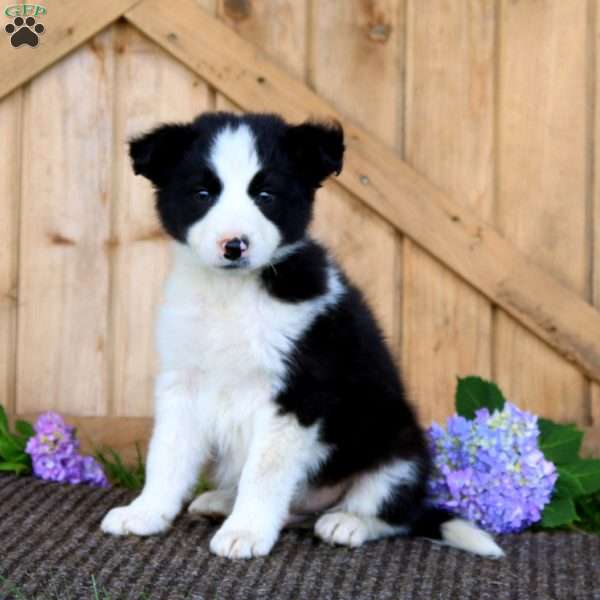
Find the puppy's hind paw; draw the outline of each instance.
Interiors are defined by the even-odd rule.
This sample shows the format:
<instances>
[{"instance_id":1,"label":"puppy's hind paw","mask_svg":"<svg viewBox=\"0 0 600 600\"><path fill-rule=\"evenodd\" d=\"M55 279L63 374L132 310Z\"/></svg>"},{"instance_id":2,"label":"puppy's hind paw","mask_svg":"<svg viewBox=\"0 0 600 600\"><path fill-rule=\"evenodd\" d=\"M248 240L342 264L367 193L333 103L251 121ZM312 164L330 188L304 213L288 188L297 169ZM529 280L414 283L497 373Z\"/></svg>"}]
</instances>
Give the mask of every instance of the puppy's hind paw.
<instances>
[{"instance_id":1,"label":"puppy's hind paw","mask_svg":"<svg viewBox=\"0 0 600 600\"><path fill-rule=\"evenodd\" d=\"M193 500L188 509L188 513L196 516L219 517L226 517L232 512L235 497L230 493L223 490L211 490L203 493Z\"/></svg>"},{"instance_id":2,"label":"puppy's hind paw","mask_svg":"<svg viewBox=\"0 0 600 600\"><path fill-rule=\"evenodd\" d=\"M367 525L362 518L356 515L344 512L333 512L322 515L315 524L315 534L327 543L356 547L362 545L368 538L368 529Z\"/></svg>"},{"instance_id":3,"label":"puppy's hind paw","mask_svg":"<svg viewBox=\"0 0 600 600\"><path fill-rule=\"evenodd\" d=\"M101 531L114 535L125 535L132 534L142 536L147 536L161 533L169 528L171 521L159 511L131 506L118 507L109 511L101 522Z\"/></svg>"}]
</instances>

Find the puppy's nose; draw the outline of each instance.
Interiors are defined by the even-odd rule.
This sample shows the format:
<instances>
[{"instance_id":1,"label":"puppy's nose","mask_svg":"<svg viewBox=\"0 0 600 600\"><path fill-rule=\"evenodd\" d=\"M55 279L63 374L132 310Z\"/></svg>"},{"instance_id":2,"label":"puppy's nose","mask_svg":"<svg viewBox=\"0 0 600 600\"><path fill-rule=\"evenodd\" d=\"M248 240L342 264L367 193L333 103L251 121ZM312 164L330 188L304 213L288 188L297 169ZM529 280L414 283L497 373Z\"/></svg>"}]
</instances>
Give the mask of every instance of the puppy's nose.
<instances>
[{"instance_id":1,"label":"puppy's nose","mask_svg":"<svg viewBox=\"0 0 600 600\"><path fill-rule=\"evenodd\" d=\"M249 241L246 236L242 236L224 240L221 243L224 257L228 260L238 260L249 247Z\"/></svg>"}]
</instances>

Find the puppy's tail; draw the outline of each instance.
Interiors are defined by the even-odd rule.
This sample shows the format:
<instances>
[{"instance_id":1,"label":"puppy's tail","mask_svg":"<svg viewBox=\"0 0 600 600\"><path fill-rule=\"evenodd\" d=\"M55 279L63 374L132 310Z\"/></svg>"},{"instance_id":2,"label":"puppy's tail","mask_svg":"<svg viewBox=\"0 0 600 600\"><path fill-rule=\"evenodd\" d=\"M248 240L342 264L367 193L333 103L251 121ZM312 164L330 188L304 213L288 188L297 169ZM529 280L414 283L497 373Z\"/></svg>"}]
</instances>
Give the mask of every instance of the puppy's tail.
<instances>
[{"instance_id":1,"label":"puppy's tail","mask_svg":"<svg viewBox=\"0 0 600 600\"><path fill-rule=\"evenodd\" d=\"M497 545L492 536L469 521L457 517L451 513L442 509L432 508L427 508L423 513L412 525L411 534L415 536L424 537L439 541L450 546L491 558L499 558L504 556L502 549Z\"/></svg>"}]
</instances>

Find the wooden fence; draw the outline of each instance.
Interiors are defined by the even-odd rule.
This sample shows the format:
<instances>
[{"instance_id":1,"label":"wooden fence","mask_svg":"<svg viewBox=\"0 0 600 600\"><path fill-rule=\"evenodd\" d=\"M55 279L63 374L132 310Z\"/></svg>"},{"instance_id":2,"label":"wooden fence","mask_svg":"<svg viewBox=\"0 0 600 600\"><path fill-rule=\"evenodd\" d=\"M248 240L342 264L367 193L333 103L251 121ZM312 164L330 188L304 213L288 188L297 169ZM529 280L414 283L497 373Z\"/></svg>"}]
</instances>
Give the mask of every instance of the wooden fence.
<instances>
[{"instance_id":1,"label":"wooden fence","mask_svg":"<svg viewBox=\"0 0 600 600\"><path fill-rule=\"evenodd\" d=\"M590 429L590 440L600 446L600 314L594 306L600 303L600 198L598 53L600 17L596 0L179 0L176 4L155 0L47 0L40 46L12 48L6 38L0 57L0 324L0 400L12 415L32 415L47 408L62 411L78 424L87 443L106 442L121 448L148 436L154 371L153 318L168 263L168 244L154 216L150 186L132 174L124 145L128 137L164 120L184 120L208 109L274 110L295 121L311 115L340 118L348 134L348 151L344 173L319 193L314 233L331 246L376 308L424 423L451 413L456 376L474 373L495 379L512 401L553 418L577 422Z\"/></svg>"}]
</instances>

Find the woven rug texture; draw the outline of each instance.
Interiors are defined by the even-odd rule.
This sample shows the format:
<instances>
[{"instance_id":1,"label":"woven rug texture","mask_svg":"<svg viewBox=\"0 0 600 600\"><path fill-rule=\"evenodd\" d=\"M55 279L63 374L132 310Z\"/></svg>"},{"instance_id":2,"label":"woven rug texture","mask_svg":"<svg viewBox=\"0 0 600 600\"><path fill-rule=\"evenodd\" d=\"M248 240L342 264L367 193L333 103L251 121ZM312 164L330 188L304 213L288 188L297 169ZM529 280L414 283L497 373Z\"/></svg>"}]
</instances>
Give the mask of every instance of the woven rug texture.
<instances>
[{"instance_id":1,"label":"woven rug texture","mask_svg":"<svg viewBox=\"0 0 600 600\"><path fill-rule=\"evenodd\" d=\"M423 540L396 538L369 543L358 549L331 547L314 538L310 530L286 530L270 556L248 561L232 561L210 555L207 545L218 525L182 515L165 535L146 538L117 538L100 533L99 523L109 508L129 502L136 494L120 489L106 490L81 486L70 486L0 475L0 599L5 600L122 600L251 600L255 599L324 600L455 600L600 600L600 537L577 533L529 533L498 538L508 557L498 561L482 558Z\"/></svg>"}]
</instances>

